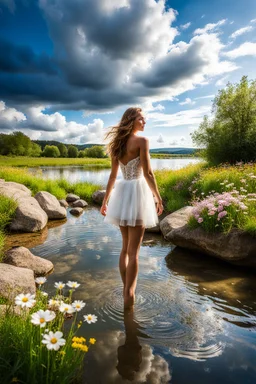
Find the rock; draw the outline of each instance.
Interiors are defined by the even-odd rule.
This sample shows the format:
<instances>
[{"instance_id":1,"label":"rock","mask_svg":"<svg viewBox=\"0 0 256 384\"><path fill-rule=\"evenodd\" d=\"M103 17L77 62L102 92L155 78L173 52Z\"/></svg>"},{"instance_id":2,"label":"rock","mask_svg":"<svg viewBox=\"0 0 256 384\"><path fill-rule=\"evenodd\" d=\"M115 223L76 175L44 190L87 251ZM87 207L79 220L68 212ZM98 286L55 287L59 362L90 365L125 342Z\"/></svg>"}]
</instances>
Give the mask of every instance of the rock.
<instances>
[{"instance_id":1,"label":"rock","mask_svg":"<svg viewBox=\"0 0 256 384\"><path fill-rule=\"evenodd\" d=\"M28 188L21 184L14 182L1 182L0 185L0 194L1 194L7 197L12 198L15 200L17 200L22 197L31 197L31 192Z\"/></svg>"},{"instance_id":2,"label":"rock","mask_svg":"<svg viewBox=\"0 0 256 384\"><path fill-rule=\"evenodd\" d=\"M145 232L152 233L159 233L161 232L160 227L160 222L168 215L170 214L168 213L164 212L158 217L159 221L159 224L156 226L151 228L147 228L146 227Z\"/></svg>"},{"instance_id":3,"label":"rock","mask_svg":"<svg viewBox=\"0 0 256 384\"><path fill-rule=\"evenodd\" d=\"M61 206L59 202L55 196L46 191L40 191L34 196L43 210L45 211L49 219L61 219L66 218L67 214L66 210L65 208Z\"/></svg>"},{"instance_id":4,"label":"rock","mask_svg":"<svg viewBox=\"0 0 256 384\"><path fill-rule=\"evenodd\" d=\"M69 193L66 198L66 201L69 203L73 202L79 199L80 199L80 197L74 194L70 193Z\"/></svg>"},{"instance_id":5,"label":"rock","mask_svg":"<svg viewBox=\"0 0 256 384\"><path fill-rule=\"evenodd\" d=\"M42 209L36 199L32 197L22 197L18 199L18 206L16 210L14 218L10 225L10 230L13 231L30 232L34 232L38 231L42 229L47 225L48 217L44 210Z\"/></svg>"},{"instance_id":6,"label":"rock","mask_svg":"<svg viewBox=\"0 0 256 384\"><path fill-rule=\"evenodd\" d=\"M96 203L101 205L105 196L106 190L97 190L99 191L95 191L92 196L93 201Z\"/></svg>"},{"instance_id":7,"label":"rock","mask_svg":"<svg viewBox=\"0 0 256 384\"><path fill-rule=\"evenodd\" d=\"M167 236L169 232L176 228L179 228L187 224L188 219L192 212L193 207L191 206L186 206L168 215L162 220L160 222L160 229L165 238Z\"/></svg>"},{"instance_id":8,"label":"rock","mask_svg":"<svg viewBox=\"0 0 256 384\"><path fill-rule=\"evenodd\" d=\"M0 296L13 300L18 294L23 293L28 293L35 294L36 288L33 271L30 269L17 267L3 263L0 263Z\"/></svg>"},{"instance_id":9,"label":"rock","mask_svg":"<svg viewBox=\"0 0 256 384\"><path fill-rule=\"evenodd\" d=\"M72 208L70 211L71 214L73 215L78 216L83 213L83 208L79 207L75 207L77 208Z\"/></svg>"},{"instance_id":10,"label":"rock","mask_svg":"<svg viewBox=\"0 0 256 384\"><path fill-rule=\"evenodd\" d=\"M69 206L66 200L64 199L60 199L62 200L59 200L60 205L65 208L67 208Z\"/></svg>"},{"instance_id":11,"label":"rock","mask_svg":"<svg viewBox=\"0 0 256 384\"><path fill-rule=\"evenodd\" d=\"M184 225L184 217L179 220L177 212L175 212L177 220L175 221L171 221L170 215L164 219L165 223L160 222L160 226L165 234L165 238L175 245L209 255L239 265L256 267L256 238L254 238L248 234L240 230L236 229L231 230L228 234L218 233L207 233L202 228L190 229L187 224ZM168 218L170 226L167 228L167 218ZM177 226L180 222L181 226ZM171 227L172 224L173 230Z\"/></svg>"},{"instance_id":12,"label":"rock","mask_svg":"<svg viewBox=\"0 0 256 384\"><path fill-rule=\"evenodd\" d=\"M53 269L53 265L51 261L42 258L34 255L26 248L22 246L18 246L20 247L15 247L7 251L3 261L8 264L13 265L17 267L23 268L27 268L32 270L36 276L43 276L49 273Z\"/></svg>"},{"instance_id":13,"label":"rock","mask_svg":"<svg viewBox=\"0 0 256 384\"><path fill-rule=\"evenodd\" d=\"M88 204L85 200L80 199L78 200L74 201L76 202L71 203L72 207L81 207L83 208L89 205Z\"/></svg>"}]
</instances>

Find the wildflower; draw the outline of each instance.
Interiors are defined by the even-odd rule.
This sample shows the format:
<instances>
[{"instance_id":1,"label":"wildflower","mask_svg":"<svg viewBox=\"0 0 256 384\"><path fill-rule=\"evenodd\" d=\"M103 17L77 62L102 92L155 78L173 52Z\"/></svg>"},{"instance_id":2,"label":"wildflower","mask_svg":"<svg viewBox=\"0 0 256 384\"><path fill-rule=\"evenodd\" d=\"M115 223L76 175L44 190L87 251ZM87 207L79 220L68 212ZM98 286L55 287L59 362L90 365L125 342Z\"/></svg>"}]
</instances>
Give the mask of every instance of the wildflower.
<instances>
[{"instance_id":1,"label":"wildflower","mask_svg":"<svg viewBox=\"0 0 256 384\"><path fill-rule=\"evenodd\" d=\"M77 326L77 328L80 328L82 324L82 321L80 321Z\"/></svg>"},{"instance_id":2,"label":"wildflower","mask_svg":"<svg viewBox=\"0 0 256 384\"><path fill-rule=\"evenodd\" d=\"M218 216L218 220L219 220L227 215L227 211L223 211L219 213Z\"/></svg>"},{"instance_id":3,"label":"wildflower","mask_svg":"<svg viewBox=\"0 0 256 384\"><path fill-rule=\"evenodd\" d=\"M88 324L95 323L97 320L97 316L89 314L87 315L82 316L84 317L84 322L85 320Z\"/></svg>"},{"instance_id":4,"label":"wildflower","mask_svg":"<svg viewBox=\"0 0 256 384\"><path fill-rule=\"evenodd\" d=\"M76 288L77 288L81 285L76 282L72 281L68 281L67 286L68 286L73 289Z\"/></svg>"},{"instance_id":5,"label":"wildflower","mask_svg":"<svg viewBox=\"0 0 256 384\"><path fill-rule=\"evenodd\" d=\"M45 326L47 322L52 321L56 316L55 312L47 310L45 311L40 309L40 310L32 314L31 318L31 323L35 324L36 325L40 325L40 327L44 327Z\"/></svg>"},{"instance_id":6,"label":"wildflower","mask_svg":"<svg viewBox=\"0 0 256 384\"><path fill-rule=\"evenodd\" d=\"M96 340L95 338L90 338L89 341L90 344L95 344Z\"/></svg>"},{"instance_id":7,"label":"wildflower","mask_svg":"<svg viewBox=\"0 0 256 384\"><path fill-rule=\"evenodd\" d=\"M72 340L73 342L80 343L86 342L86 339L83 337L73 337Z\"/></svg>"},{"instance_id":8,"label":"wildflower","mask_svg":"<svg viewBox=\"0 0 256 384\"><path fill-rule=\"evenodd\" d=\"M66 340L62 338L63 334L62 332L58 331L54 333L51 331L50 330L49 334L44 334L43 337L42 343L45 344L48 350L59 350L60 346L61 346L65 345L66 341Z\"/></svg>"},{"instance_id":9,"label":"wildflower","mask_svg":"<svg viewBox=\"0 0 256 384\"><path fill-rule=\"evenodd\" d=\"M201 217L199 217L197 221L199 222L197 223L202 223L203 222L203 218Z\"/></svg>"},{"instance_id":10,"label":"wildflower","mask_svg":"<svg viewBox=\"0 0 256 384\"><path fill-rule=\"evenodd\" d=\"M78 312L79 311L86 305L83 301L77 300L73 302L72 305L72 306L75 310L76 311Z\"/></svg>"},{"instance_id":11,"label":"wildflower","mask_svg":"<svg viewBox=\"0 0 256 384\"><path fill-rule=\"evenodd\" d=\"M62 290L65 286L66 285L62 282L57 282L59 283L55 282L54 287L60 290Z\"/></svg>"},{"instance_id":12,"label":"wildflower","mask_svg":"<svg viewBox=\"0 0 256 384\"><path fill-rule=\"evenodd\" d=\"M55 299L51 299L48 301L48 305L51 306L59 306L60 305L60 301Z\"/></svg>"},{"instance_id":13,"label":"wildflower","mask_svg":"<svg viewBox=\"0 0 256 384\"><path fill-rule=\"evenodd\" d=\"M41 291L42 295L46 297L48 296L48 293L44 291Z\"/></svg>"},{"instance_id":14,"label":"wildflower","mask_svg":"<svg viewBox=\"0 0 256 384\"><path fill-rule=\"evenodd\" d=\"M29 294L31 293L24 294L22 293L15 297L15 304L21 306L23 308L25 307L30 308L35 304L36 300L33 298L35 298L35 294Z\"/></svg>"},{"instance_id":15,"label":"wildflower","mask_svg":"<svg viewBox=\"0 0 256 384\"><path fill-rule=\"evenodd\" d=\"M212 210L207 214L210 216L214 215L216 213L214 212L216 211Z\"/></svg>"},{"instance_id":16,"label":"wildflower","mask_svg":"<svg viewBox=\"0 0 256 384\"><path fill-rule=\"evenodd\" d=\"M35 279L35 282L39 285L45 284L44 283L48 280L44 277L39 277Z\"/></svg>"},{"instance_id":17,"label":"wildflower","mask_svg":"<svg viewBox=\"0 0 256 384\"><path fill-rule=\"evenodd\" d=\"M72 306L72 305L64 303L65 302L62 302L59 307L59 311L65 313L71 314L75 312L75 310Z\"/></svg>"},{"instance_id":18,"label":"wildflower","mask_svg":"<svg viewBox=\"0 0 256 384\"><path fill-rule=\"evenodd\" d=\"M64 351L60 351L59 353L64 356L65 356L66 352Z\"/></svg>"},{"instance_id":19,"label":"wildflower","mask_svg":"<svg viewBox=\"0 0 256 384\"><path fill-rule=\"evenodd\" d=\"M80 348L82 351L87 352L88 352L88 347L85 345L81 345Z\"/></svg>"}]
</instances>

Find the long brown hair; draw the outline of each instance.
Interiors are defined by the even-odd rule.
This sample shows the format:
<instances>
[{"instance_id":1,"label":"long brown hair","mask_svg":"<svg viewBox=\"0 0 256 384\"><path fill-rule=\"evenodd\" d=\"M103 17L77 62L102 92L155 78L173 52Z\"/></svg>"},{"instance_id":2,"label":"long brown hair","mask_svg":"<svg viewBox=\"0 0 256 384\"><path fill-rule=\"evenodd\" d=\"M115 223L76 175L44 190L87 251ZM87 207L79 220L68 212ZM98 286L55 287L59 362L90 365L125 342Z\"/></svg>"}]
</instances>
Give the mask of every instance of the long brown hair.
<instances>
[{"instance_id":1,"label":"long brown hair","mask_svg":"<svg viewBox=\"0 0 256 384\"><path fill-rule=\"evenodd\" d=\"M120 159L126 152L126 145L129 137L133 129L134 125L134 121L138 114L143 109L136 107L129 107L124 113L118 125L111 127L110 131L105 135L105 140L110 139L107 145L107 153L112 157L116 159Z\"/></svg>"}]
</instances>

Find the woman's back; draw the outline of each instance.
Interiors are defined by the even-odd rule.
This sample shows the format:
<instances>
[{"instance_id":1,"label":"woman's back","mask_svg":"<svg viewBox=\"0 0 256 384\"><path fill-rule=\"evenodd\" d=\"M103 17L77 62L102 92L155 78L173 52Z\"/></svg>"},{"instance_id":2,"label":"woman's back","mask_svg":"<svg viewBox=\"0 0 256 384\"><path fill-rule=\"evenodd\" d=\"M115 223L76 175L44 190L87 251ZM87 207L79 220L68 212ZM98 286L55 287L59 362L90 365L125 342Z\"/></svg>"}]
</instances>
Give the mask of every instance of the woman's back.
<instances>
[{"instance_id":1,"label":"woman's back","mask_svg":"<svg viewBox=\"0 0 256 384\"><path fill-rule=\"evenodd\" d=\"M140 147L141 137L135 136L137 135L131 135L128 140L126 146L126 152L123 157L118 160L120 160L122 164L126 165L129 161L140 156Z\"/></svg>"}]
</instances>

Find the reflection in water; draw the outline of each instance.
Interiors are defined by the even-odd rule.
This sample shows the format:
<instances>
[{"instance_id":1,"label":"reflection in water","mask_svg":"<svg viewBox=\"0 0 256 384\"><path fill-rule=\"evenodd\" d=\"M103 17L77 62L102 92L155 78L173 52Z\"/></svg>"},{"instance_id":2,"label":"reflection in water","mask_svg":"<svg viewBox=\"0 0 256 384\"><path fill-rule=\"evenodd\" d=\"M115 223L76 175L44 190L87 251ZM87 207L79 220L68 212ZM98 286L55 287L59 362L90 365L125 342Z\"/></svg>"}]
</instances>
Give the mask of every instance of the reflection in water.
<instances>
[{"instance_id":1,"label":"reflection in water","mask_svg":"<svg viewBox=\"0 0 256 384\"><path fill-rule=\"evenodd\" d=\"M142 361L142 348L139 342L138 335L139 333L138 328L138 324L134 321L133 314L134 310L132 309L124 311L124 318L125 332L126 336L124 344L118 347L118 364L116 368L118 372L123 378L131 381L134 380L136 372L138 372Z\"/></svg>"}]
</instances>

